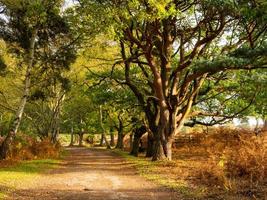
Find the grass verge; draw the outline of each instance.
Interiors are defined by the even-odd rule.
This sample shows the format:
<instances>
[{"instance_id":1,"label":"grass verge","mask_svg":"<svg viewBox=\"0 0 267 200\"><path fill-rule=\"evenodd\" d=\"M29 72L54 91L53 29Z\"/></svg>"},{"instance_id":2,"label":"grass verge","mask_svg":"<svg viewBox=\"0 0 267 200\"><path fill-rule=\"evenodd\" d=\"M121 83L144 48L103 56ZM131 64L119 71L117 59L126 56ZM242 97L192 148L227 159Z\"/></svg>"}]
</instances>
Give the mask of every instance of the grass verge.
<instances>
[{"instance_id":1,"label":"grass verge","mask_svg":"<svg viewBox=\"0 0 267 200\"><path fill-rule=\"evenodd\" d=\"M175 163L171 161L161 161L151 162L151 159L143 157L135 157L131 156L128 152L125 152L114 148L113 152L119 155L125 159L127 163L128 164L132 166L137 170L138 174L145 178L146 179L156 183L169 189L171 189L179 192L184 198L189 199L193 198L194 199L200 198L203 196L203 192L201 188L194 188L187 183L187 181L183 180L173 179L173 177L169 177L168 174L163 172L162 169L168 170L169 167L174 167L172 166L176 164Z\"/></svg>"},{"instance_id":2,"label":"grass verge","mask_svg":"<svg viewBox=\"0 0 267 200\"><path fill-rule=\"evenodd\" d=\"M43 159L41 160L37 160L23 161L13 166L0 168L0 199L4 199L13 191L20 185L24 185L28 182L36 178L42 173L46 172L49 170L56 168L61 162L61 160L53 159Z\"/></svg>"}]
</instances>

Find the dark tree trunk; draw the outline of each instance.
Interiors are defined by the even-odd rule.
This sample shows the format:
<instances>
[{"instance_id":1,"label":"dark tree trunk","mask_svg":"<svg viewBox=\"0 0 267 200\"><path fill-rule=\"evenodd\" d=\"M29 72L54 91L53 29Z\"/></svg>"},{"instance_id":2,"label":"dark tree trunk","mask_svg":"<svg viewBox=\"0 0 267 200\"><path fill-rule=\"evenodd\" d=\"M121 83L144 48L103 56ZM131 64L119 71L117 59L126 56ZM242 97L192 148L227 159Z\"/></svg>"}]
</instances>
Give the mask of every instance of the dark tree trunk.
<instances>
[{"instance_id":1,"label":"dark tree trunk","mask_svg":"<svg viewBox=\"0 0 267 200\"><path fill-rule=\"evenodd\" d=\"M147 144L146 157L152 157L154 155L155 151L155 140L152 134L153 133L148 133L147 138Z\"/></svg>"},{"instance_id":2,"label":"dark tree trunk","mask_svg":"<svg viewBox=\"0 0 267 200\"><path fill-rule=\"evenodd\" d=\"M110 146L115 146L115 142L114 133L112 131L110 134Z\"/></svg>"},{"instance_id":3,"label":"dark tree trunk","mask_svg":"<svg viewBox=\"0 0 267 200\"><path fill-rule=\"evenodd\" d=\"M141 126L141 127L135 129L134 132L133 148L131 150L130 154L135 156L137 157L139 152L140 140L142 136L146 133L146 128L145 126Z\"/></svg>"},{"instance_id":4,"label":"dark tree trunk","mask_svg":"<svg viewBox=\"0 0 267 200\"><path fill-rule=\"evenodd\" d=\"M82 147L83 145L83 140L84 132L80 132L79 135L79 146Z\"/></svg>"},{"instance_id":5,"label":"dark tree trunk","mask_svg":"<svg viewBox=\"0 0 267 200\"><path fill-rule=\"evenodd\" d=\"M10 145L12 141L12 140L15 135L13 132L10 132L2 143L0 149L0 159L3 160L1 159L6 159L8 153L10 149Z\"/></svg>"},{"instance_id":6,"label":"dark tree trunk","mask_svg":"<svg viewBox=\"0 0 267 200\"><path fill-rule=\"evenodd\" d=\"M129 138L130 142L129 140L130 144L130 149L133 149L133 133L130 134L130 140Z\"/></svg>"},{"instance_id":7,"label":"dark tree trunk","mask_svg":"<svg viewBox=\"0 0 267 200\"><path fill-rule=\"evenodd\" d=\"M155 114L151 113L151 111L149 110L146 111L146 116L148 120L147 131L148 132L147 137L147 142L146 157L150 158L151 157L154 155L155 151L155 142L154 133L158 132L157 131L157 125L159 118L159 110L157 106L155 106Z\"/></svg>"},{"instance_id":8,"label":"dark tree trunk","mask_svg":"<svg viewBox=\"0 0 267 200\"><path fill-rule=\"evenodd\" d=\"M133 147L130 153L130 154L135 156L138 157L139 150L140 138L139 138L136 136L135 135L133 142Z\"/></svg>"},{"instance_id":9,"label":"dark tree trunk","mask_svg":"<svg viewBox=\"0 0 267 200\"><path fill-rule=\"evenodd\" d=\"M264 120L264 124L262 130L263 131L267 131L267 119Z\"/></svg>"},{"instance_id":10,"label":"dark tree trunk","mask_svg":"<svg viewBox=\"0 0 267 200\"><path fill-rule=\"evenodd\" d=\"M73 146L74 144L74 130L72 125L71 130L71 140L69 146Z\"/></svg>"},{"instance_id":11,"label":"dark tree trunk","mask_svg":"<svg viewBox=\"0 0 267 200\"><path fill-rule=\"evenodd\" d=\"M117 142L116 147L118 149L124 149L124 138L125 134L124 136L123 132L119 131L118 134Z\"/></svg>"},{"instance_id":12,"label":"dark tree trunk","mask_svg":"<svg viewBox=\"0 0 267 200\"><path fill-rule=\"evenodd\" d=\"M117 127L118 135L116 147L118 149L124 149L124 139L125 135L124 134L124 129L123 122L119 117L119 126Z\"/></svg>"}]
</instances>

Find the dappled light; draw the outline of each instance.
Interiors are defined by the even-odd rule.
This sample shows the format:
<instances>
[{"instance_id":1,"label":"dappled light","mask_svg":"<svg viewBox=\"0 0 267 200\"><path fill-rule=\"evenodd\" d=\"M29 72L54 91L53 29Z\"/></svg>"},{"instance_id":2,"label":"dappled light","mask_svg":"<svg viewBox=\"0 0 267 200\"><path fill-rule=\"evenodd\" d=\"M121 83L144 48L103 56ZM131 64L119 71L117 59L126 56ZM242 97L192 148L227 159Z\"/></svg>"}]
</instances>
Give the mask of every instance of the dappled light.
<instances>
[{"instance_id":1,"label":"dappled light","mask_svg":"<svg viewBox=\"0 0 267 200\"><path fill-rule=\"evenodd\" d=\"M42 200L59 199L96 199L206 200L212 199L229 200L267 200L267 16L267 0L124 0L0 0L0 199L38 199Z\"/></svg>"},{"instance_id":2,"label":"dappled light","mask_svg":"<svg viewBox=\"0 0 267 200\"><path fill-rule=\"evenodd\" d=\"M137 176L133 167L115 154L104 150L94 149L90 150L86 148L70 148L67 150L69 155L62 164L59 165L56 169L37 178L31 183L26 186L20 186L11 196L12 199L34 199L37 197L43 199L91 199L89 198L98 199L136 199L136 193L140 194L140 199L148 199L159 198L174 199L177 197L175 193L159 187L156 185L145 181L141 178Z\"/></svg>"}]
</instances>

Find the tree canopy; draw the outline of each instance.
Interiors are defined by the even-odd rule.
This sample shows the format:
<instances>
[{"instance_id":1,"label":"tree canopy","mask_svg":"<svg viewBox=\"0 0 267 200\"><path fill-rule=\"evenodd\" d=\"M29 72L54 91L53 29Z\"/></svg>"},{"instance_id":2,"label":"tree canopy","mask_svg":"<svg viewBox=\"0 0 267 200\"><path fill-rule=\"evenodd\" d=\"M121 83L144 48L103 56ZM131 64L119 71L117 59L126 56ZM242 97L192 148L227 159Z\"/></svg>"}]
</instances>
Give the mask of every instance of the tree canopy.
<instances>
[{"instance_id":1,"label":"tree canopy","mask_svg":"<svg viewBox=\"0 0 267 200\"><path fill-rule=\"evenodd\" d=\"M54 143L61 129L67 132L73 129L82 132L86 131L96 133L115 129L122 138L130 132L145 127L149 135L149 155L153 160L172 159L171 148L174 138L179 135L184 126L211 126L225 123L237 118L252 116L266 120L266 92L267 44L266 37L267 5L265 1L259 0L253 1L249 0L239 1L206 0L202 1L192 0L185 1L169 0L139 0L125 1L79 0L66 7L61 0L48 1L44 0L18 0L14 1L2 0L0 4L0 38L4 48L0 52L0 81L11 87L20 89L9 91L5 90L1 91L2 104L0 104L6 138L1 148L1 157L5 158L7 150L18 129L33 132L41 138L50 137ZM12 98L9 102L4 99L7 97Z\"/></svg>"}]
</instances>

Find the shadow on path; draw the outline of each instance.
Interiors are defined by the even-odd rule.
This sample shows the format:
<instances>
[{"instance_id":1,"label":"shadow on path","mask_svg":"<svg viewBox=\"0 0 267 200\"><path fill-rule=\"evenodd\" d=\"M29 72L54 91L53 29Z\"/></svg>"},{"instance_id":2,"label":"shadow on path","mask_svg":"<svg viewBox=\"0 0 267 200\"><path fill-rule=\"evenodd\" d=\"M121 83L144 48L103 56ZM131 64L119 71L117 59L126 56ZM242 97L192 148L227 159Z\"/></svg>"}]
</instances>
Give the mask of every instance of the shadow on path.
<instances>
[{"instance_id":1,"label":"shadow on path","mask_svg":"<svg viewBox=\"0 0 267 200\"><path fill-rule=\"evenodd\" d=\"M113 199L134 200L176 200L180 199L177 193L158 186L148 181L137 175L136 171L119 156L106 150L81 148L74 147L72 148L67 148L69 154L59 168L53 170L48 173L44 174L35 180L33 180L31 184L18 188L12 195L10 199L22 200L26 199L33 200L33 199L40 200L52 200L56 199L61 200L109 200Z\"/></svg>"}]
</instances>

